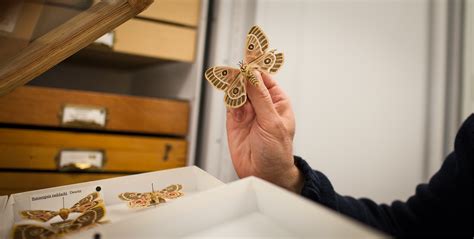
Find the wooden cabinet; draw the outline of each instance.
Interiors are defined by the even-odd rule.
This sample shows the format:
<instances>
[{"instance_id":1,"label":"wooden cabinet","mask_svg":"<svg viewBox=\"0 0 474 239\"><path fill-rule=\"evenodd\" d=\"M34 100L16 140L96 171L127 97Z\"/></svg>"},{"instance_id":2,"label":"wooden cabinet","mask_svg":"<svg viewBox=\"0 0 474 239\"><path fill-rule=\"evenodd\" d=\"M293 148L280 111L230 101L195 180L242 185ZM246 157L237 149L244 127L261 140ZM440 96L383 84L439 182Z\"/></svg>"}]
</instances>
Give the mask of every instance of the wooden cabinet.
<instances>
[{"instance_id":1,"label":"wooden cabinet","mask_svg":"<svg viewBox=\"0 0 474 239\"><path fill-rule=\"evenodd\" d=\"M119 53L124 53L134 55L164 59L188 62L194 61L196 38L196 30L191 28L182 27L145 20L137 19L133 19L123 24L114 30L115 40L113 50Z\"/></svg>"},{"instance_id":2,"label":"wooden cabinet","mask_svg":"<svg viewBox=\"0 0 474 239\"><path fill-rule=\"evenodd\" d=\"M156 1L140 14L137 16L156 20L167 21L172 23L181 24L189 26L197 26L199 17L200 7L200 0L160 0Z\"/></svg>"},{"instance_id":3,"label":"wooden cabinet","mask_svg":"<svg viewBox=\"0 0 474 239\"><path fill-rule=\"evenodd\" d=\"M49 16L41 16L32 34L38 38L29 43L27 48L16 53L13 60L0 63L0 152L0 194L6 194L125 175L135 173L165 169L194 164L197 141L204 46L206 25L199 15L207 16L207 0L155 0L154 5L141 15L126 22L152 1L136 0L99 1L79 13L72 11L80 1L49 0L44 2L42 12ZM82 152L90 151L103 153L103 167L74 171L61 165L62 152ZM68 124L64 122L64 109L70 106L102 109L107 113L104 125ZM87 47L96 39L107 32L115 32L112 47L95 46ZM74 62L73 53L86 46L86 50L77 52L85 57ZM51 14L52 10L59 11L57 7L64 7L63 15ZM0 45L1 50L8 50L10 46ZM124 64L117 67L113 64L117 60ZM33 79L30 86L20 87ZM67 58L66 62L56 65ZM114 92L119 94L102 93Z\"/></svg>"},{"instance_id":4,"label":"wooden cabinet","mask_svg":"<svg viewBox=\"0 0 474 239\"><path fill-rule=\"evenodd\" d=\"M192 63L195 59L197 43L197 36L201 6L201 0L162 0L156 1L134 19L126 22L108 34L106 44L100 41L92 46L85 49L70 60L77 62L92 62L97 65L97 59L105 65L122 68L150 65L159 61L174 61Z\"/></svg>"},{"instance_id":5,"label":"wooden cabinet","mask_svg":"<svg viewBox=\"0 0 474 239\"><path fill-rule=\"evenodd\" d=\"M178 136L186 136L189 122L189 103L184 101L128 96L102 93L60 89L45 87L24 86L19 88L13 92L4 96L0 96L0 123L19 124L42 126L69 127L78 128L88 127L84 124L82 127L63 125L61 115L66 105L79 105L87 107L92 107L103 108L106 112L107 120L104 127L100 127L97 129L112 131L134 132L158 134Z\"/></svg>"},{"instance_id":6,"label":"wooden cabinet","mask_svg":"<svg viewBox=\"0 0 474 239\"><path fill-rule=\"evenodd\" d=\"M24 86L19 88L10 94L0 97L0 128L0 178L10 177L13 181L0 182L0 193L11 193L105 178L121 175L166 169L185 166L187 162L187 143L184 137L188 134L189 102L181 101L71 90L43 87ZM65 110L69 106L105 110L107 114L104 128L95 126L92 130L81 130L91 126L86 124L63 125ZM99 155L100 166L90 165L84 166L84 156L77 158L77 154ZM75 158L65 158L64 153L76 154ZM29 180L26 184L11 183L19 180ZM15 126L10 129L5 126Z\"/></svg>"}]
</instances>

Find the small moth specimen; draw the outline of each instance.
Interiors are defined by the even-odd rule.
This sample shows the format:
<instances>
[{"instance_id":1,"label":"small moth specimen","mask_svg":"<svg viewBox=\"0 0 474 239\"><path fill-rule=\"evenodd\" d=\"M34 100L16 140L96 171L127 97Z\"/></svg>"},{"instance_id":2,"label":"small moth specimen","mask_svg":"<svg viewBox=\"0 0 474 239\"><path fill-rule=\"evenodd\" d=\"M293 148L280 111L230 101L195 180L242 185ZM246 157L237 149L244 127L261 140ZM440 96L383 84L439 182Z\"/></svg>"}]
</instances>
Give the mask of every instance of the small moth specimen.
<instances>
[{"instance_id":1,"label":"small moth specimen","mask_svg":"<svg viewBox=\"0 0 474 239\"><path fill-rule=\"evenodd\" d=\"M68 219L69 214L73 212L78 213L83 213L89 209L94 207L103 202L100 197L99 193L95 192L88 195L75 204L70 208L62 208L58 211L40 210L32 210L20 211L23 218L46 222L58 215L64 220Z\"/></svg>"},{"instance_id":2,"label":"small moth specimen","mask_svg":"<svg viewBox=\"0 0 474 239\"><path fill-rule=\"evenodd\" d=\"M239 63L240 69L224 66L217 66L207 69L205 73L206 79L216 88L225 92L224 101L227 107L233 108L237 108L243 105L247 99L245 80L249 80L252 85L256 85L258 82L253 73L254 70L270 73L276 73L282 65L284 60L283 53L275 53L276 50L267 51L269 44L269 42L263 31L257 26L253 26L248 33L246 40L245 56L243 62Z\"/></svg>"},{"instance_id":3,"label":"small moth specimen","mask_svg":"<svg viewBox=\"0 0 474 239\"><path fill-rule=\"evenodd\" d=\"M124 201L128 201L127 205L131 208L144 208L160 204L161 203L165 203L167 199L174 199L182 196L184 193L180 191L182 189L182 185L178 184L174 184L176 185L171 185L160 191L154 192L156 191L141 193L131 192L127 192L119 194L118 197Z\"/></svg>"},{"instance_id":4,"label":"small moth specimen","mask_svg":"<svg viewBox=\"0 0 474 239\"><path fill-rule=\"evenodd\" d=\"M103 202L94 207L90 208L84 212L74 220L68 220L55 223L51 223L51 227L47 228L39 225L33 224L26 224L16 225L13 229L12 238L17 239L36 239L57 238L69 233L79 231L98 224L103 222L99 221L105 216L105 208Z\"/></svg>"}]
</instances>

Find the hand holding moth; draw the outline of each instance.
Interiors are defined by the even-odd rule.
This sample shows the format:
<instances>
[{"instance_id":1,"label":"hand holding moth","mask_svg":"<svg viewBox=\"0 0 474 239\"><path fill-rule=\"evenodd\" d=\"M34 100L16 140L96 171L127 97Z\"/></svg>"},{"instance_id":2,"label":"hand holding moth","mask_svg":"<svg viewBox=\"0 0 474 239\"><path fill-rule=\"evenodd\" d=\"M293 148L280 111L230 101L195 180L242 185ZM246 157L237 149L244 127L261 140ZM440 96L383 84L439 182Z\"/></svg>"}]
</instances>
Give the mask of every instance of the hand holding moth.
<instances>
[{"instance_id":1,"label":"hand holding moth","mask_svg":"<svg viewBox=\"0 0 474 239\"><path fill-rule=\"evenodd\" d=\"M230 151L234 167L239 177L254 176L259 177L295 192L300 190L302 180L299 171L293 163L293 139L295 127L294 116L287 96L270 77L269 73L275 73L281 68L284 58L283 53L275 53L275 50L268 50L269 41L262 29L257 26L253 26L248 33L244 51L244 60L240 64L240 69L224 66L218 66L210 68L205 72L205 76L209 83L217 89L225 92L224 101L227 107L227 132ZM246 100L248 95L250 102Z\"/></svg>"},{"instance_id":2,"label":"hand holding moth","mask_svg":"<svg viewBox=\"0 0 474 239\"><path fill-rule=\"evenodd\" d=\"M217 66L207 69L205 73L205 77L211 85L217 89L225 92L224 101L228 108L238 108L244 105L247 100L247 90L246 83L249 82L255 87L258 83L254 71L257 70L261 72L275 73L279 70L283 63L284 59L283 53L276 53L275 50L268 50L269 42L264 32L257 26L253 26L248 33L245 46L244 55L244 60L239 63L239 69L226 66Z\"/></svg>"},{"instance_id":3,"label":"hand holding moth","mask_svg":"<svg viewBox=\"0 0 474 239\"><path fill-rule=\"evenodd\" d=\"M256 176L266 180L294 192L300 192L302 185L302 179L299 171L294 164L293 159L293 140L295 129L295 123L294 114L287 96L269 74L264 73L262 74L256 71L254 73L259 84L255 87L248 84L247 93L250 100L241 107L236 109L228 108L226 121L228 142L232 160L235 169L239 177Z\"/></svg>"}]
</instances>

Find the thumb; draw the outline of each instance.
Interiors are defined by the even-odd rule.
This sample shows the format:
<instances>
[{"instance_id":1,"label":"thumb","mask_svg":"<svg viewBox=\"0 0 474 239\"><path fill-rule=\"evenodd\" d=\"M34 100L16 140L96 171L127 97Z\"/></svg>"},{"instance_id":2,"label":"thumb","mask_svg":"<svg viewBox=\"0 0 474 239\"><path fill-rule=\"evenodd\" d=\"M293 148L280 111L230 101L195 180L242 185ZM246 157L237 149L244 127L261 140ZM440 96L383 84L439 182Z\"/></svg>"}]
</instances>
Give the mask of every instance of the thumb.
<instances>
[{"instance_id":1,"label":"thumb","mask_svg":"<svg viewBox=\"0 0 474 239\"><path fill-rule=\"evenodd\" d=\"M257 80L258 84L255 86L251 84L247 83L247 93L258 119L262 120L271 119L278 115L273 104L271 96L262 79L261 73L255 70L253 73Z\"/></svg>"}]
</instances>

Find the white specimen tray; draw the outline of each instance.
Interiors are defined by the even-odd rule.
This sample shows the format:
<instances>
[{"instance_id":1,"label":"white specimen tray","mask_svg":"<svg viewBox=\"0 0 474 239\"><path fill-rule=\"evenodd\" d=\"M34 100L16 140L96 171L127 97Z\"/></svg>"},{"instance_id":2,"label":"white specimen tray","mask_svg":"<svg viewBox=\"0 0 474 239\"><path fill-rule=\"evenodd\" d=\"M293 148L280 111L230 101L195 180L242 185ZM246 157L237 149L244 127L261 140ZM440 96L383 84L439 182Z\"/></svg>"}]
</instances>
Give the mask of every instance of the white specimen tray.
<instances>
[{"instance_id":1,"label":"white specimen tray","mask_svg":"<svg viewBox=\"0 0 474 239\"><path fill-rule=\"evenodd\" d=\"M3 222L5 218L4 212L5 214L5 208L7 203L8 197L9 196L0 196L0 232L6 223Z\"/></svg>"},{"instance_id":2,"label":"white specimen tray","mask_svg":"<svg viewBox=\"0 0 474 239\"><path fill-rule=\"evenodd\" d=\"M124 219L138 212L161 208L192 195L212 188L224 185L221 181L195 166L186 167L127 176L101 180L63 186L14 194L11 195L7 203L4 218L4 223L8 230L3 230L2 235L7 235L12 227L14 223L29 223L33 221L20 218L20 211L27 210L36 210L40 209L49 210L57 210L63 207L62 200L64 198L67 202L64 207L69 207L82 198L90 193L94 192L97 187L101 187L99 192L102 196L107 210L106 217L110 224ZM132 209L127 207L126 203L118 198L119 194L125 192L150 192L153 184L154 190L158 191L172 184L181 184L184 196L159 205L159 206L146 209ZM57 216L49 221L48 223L60 221L61 219ZM53 197L59 193L71 194L63 197ZM44 197L54 196L46 199L34 200L32 198ZM80 191L82 193L72 193Z\"/></svg>"},{"instance_id":3,"label":"white specimen tray","mask_svg":"<svg viewBox=\"0 0 474 239\"><path fill-rule=\"evenodd\" d=\"M101 238L215 238L264 238L314 238L318 237L327 238L378 238L386 236L359 223L317 204L257 178L251 177L233 183L188 197L156 210L150 210L135 214L127 219L97 227L83 233L72 235L72 238L93 238L99 234Z\"/></svg>"}]
</instances>

